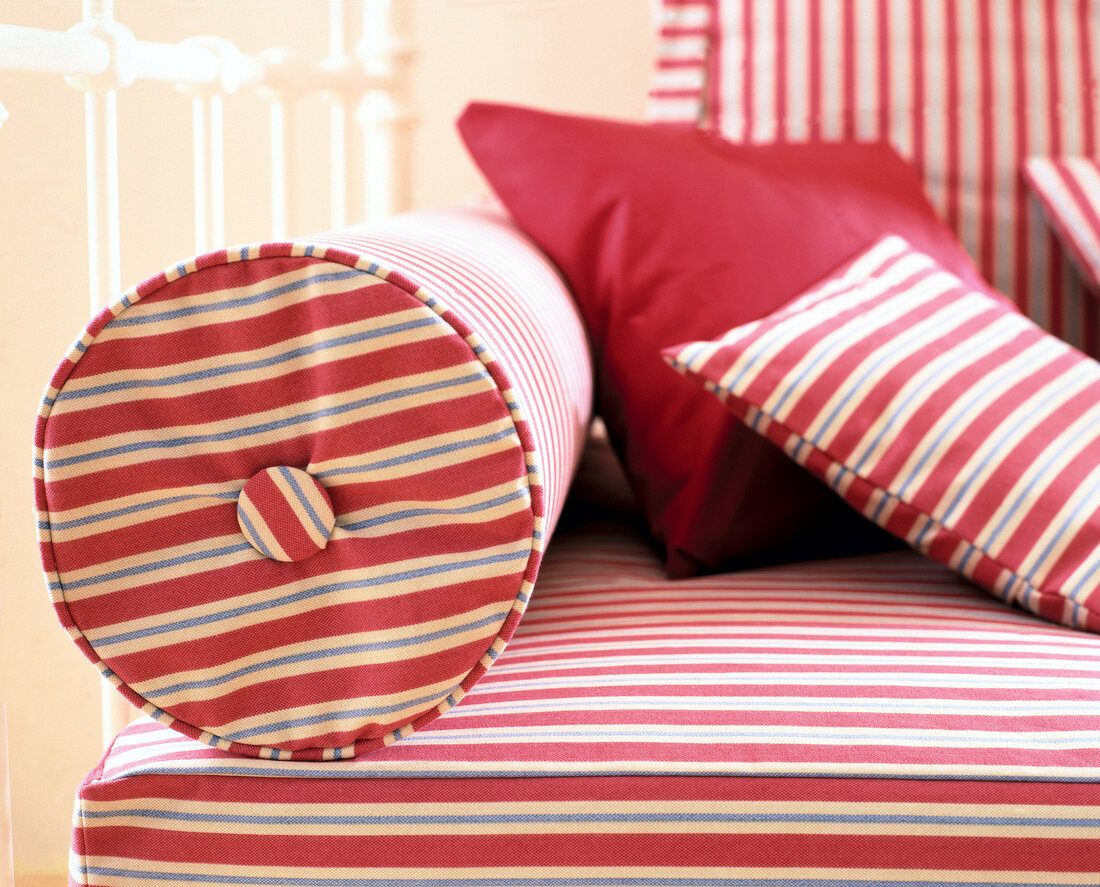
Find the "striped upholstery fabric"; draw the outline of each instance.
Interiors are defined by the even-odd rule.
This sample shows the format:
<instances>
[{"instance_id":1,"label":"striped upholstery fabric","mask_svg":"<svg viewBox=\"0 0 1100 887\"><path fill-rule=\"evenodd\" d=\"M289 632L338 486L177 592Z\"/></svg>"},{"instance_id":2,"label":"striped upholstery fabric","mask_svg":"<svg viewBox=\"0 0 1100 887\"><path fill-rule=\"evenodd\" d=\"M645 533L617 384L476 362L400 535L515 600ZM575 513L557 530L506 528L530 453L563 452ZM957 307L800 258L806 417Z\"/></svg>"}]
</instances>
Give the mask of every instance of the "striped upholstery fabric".
<instances>
[{"instance_id":1,"label":"striped upholstery fabric","mask_svg":"<svg viewBox=\"0 0 1100 887\"><path fill-rule=\"evenodd\" d=\"M280 466L261 470L245 484L238 497L237 512L241 532L253 547L268 558L285 562L300 560L313 555L324 549L335 525L335 515L331 501L322 484L302 469Z\"/></svg>"},{"instance_id":2,"label":"striped upholstery fabric","mask_svg":"<svg viewBox=\"0 0 1100 887\"><path fill-rule=\"evenodd\" d=\"M72 859L72 883L101 885L176 884L317 887L367 885L554 887L810 885L1085 884L1100 881L1100 639L1009 609L934 562L907 551L669 582L644 536L617 519L611 523L569 521L553 539L527 616L498 662L456 708L404 741L357 759L316 764L234 758L146 721L126 729L79 791Z\"/></svg>"},{"instance_id":3,"label":"striped upholstery fabric","mask_svg":"<svg viewBox=\"0 0 1100 887\"><path fill-rule=\"evenodd\" d=\"M1100 164L1096 159L1087 157L1035 157L1028 160L1024 167L1025 178L1044 210L1047 219L1064 247L1077 264L1079 272L1093 291L1100 292Z\"/></svg>"},{"instance_id":4,"label":"striped upholstery fabric","mask_svg":"<svg viewBox=\"0 0 1100 887\"><path fill-rule=\"evenodd\" d=\"M1046 333L1003 302L971 288L899 238L889 236L777 313L734 329L717 341L691 344L665 352L672 365L714 390L733 412L832 487L864 515L924 553L952 567L1001 598L1068 625L1100 631L1100 379L1100 364Z\"/></svg>"},{"instance_id":5,"label":"striped upholstery fabric","mask_svg":"<svg viewBox=\"0 0 1100 887\"><path fill-rule=\"evenodd\" d=\"M393 742L454 705L497 657L521 616L580 450L588 417L591 380L583 330L556 272L499 214L470 211L413 214L376 233L353 231L309 241L233 248L193 259L139 285L92 322L56 373L44 399L37 430L36 477L42 555L56 611L73 639L107 679L144 712L203 743L242 754L301 759L345 757Z\"/></svg>"},{"instance_id":6,"label":"striped upholstery fabric","mask_svg":"<svg viewBox=\"0 0 1100 887\"><path fill-rule=\"evenodd\" d=\"M1100 114L1096 113L1100 64L1100 0L664 0L660 0L658 54L650 111L653 120L712 127L734 141L756 142L853 139L889 141L918 167L934 205L964 243L986 278L1044 327L1095 354L1100 346L1096 304L1082 294L1081 283L1029 198L1019 175L1021 162L1030 155L1095 155L1100 149Z\"/></svg>"}]
</instances>

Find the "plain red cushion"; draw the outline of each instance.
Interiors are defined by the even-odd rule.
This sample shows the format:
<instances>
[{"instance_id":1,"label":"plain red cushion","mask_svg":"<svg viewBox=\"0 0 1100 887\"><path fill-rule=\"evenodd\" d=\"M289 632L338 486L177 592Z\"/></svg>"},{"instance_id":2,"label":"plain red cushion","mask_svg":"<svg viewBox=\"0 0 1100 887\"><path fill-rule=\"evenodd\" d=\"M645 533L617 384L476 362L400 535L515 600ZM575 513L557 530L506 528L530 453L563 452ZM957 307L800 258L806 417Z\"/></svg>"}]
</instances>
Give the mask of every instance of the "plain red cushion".
<instances>
[{"instance_id":1,"label":"plain red cushion","mask_svg":"<svg viewBox=\"0 0 1100 887\"><path fill-rule=\"evenodd\" d=\"M542 247L567 278L587 324L598 361L598 405L655 536L666 545L669 574L679 576L753 562L844 553L877 545L876 531L784 455L733 419L713 397L670 372L659 356L661 349L692 339L710 338L778 308L854 253L888 233L897 233L964 279L987 288L950 231L937 218L910 166L887 145L851 143L739 146L707 133L548 113L517 107L474 103L463 113L458 126L472 155L519 225Z\"/></svg>"}]
</instances>

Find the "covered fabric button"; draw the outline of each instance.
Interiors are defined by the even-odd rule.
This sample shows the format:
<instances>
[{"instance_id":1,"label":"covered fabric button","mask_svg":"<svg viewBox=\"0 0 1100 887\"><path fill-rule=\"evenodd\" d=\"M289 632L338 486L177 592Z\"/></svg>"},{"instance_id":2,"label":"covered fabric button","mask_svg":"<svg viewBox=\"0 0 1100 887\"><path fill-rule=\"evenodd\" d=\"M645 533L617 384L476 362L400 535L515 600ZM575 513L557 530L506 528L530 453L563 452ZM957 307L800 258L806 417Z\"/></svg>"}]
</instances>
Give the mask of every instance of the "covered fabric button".
<instances>
[{"instance_id":1,"label":"covered fabric button","mask_svg":"<svg viewBox=\"0 0 1100 887\"><path fill-rule=\"evenodd\" d=\"M335 523L335 516L329 496L322 485L304 470L285 466L274 466L258 472L244 485L238 500L237 516L242 533L254 548L270 559L287 562L305 559L324 549Z\"/></svg>"}]
</instances>

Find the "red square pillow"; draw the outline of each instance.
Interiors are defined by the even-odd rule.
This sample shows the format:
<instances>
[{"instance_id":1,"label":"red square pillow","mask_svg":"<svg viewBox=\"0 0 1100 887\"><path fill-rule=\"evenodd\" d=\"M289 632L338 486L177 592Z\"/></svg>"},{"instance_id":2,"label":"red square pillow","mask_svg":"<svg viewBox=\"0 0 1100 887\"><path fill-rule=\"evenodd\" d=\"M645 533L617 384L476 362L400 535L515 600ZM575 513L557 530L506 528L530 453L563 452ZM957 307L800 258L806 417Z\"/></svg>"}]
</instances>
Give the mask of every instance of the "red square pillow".
<instances>
[{"instance_id":1,"label":"red square pillow","mask_svg":"<svg viewBox=\"0 0 1100 887\"><path fill-rule=\"evenodd\" d=\"M713 134L554 114L501 105L472 104L458 123L470 152L520 226L539 243L568 279L590 332L598 363L598 405L655 535L666 545L668 570L673 577L730 567L747 561L846 552L866 546L869 527L812 478L742 426L704 392L680 384L659 358L660 349L691 339L704 339L773 311L851 255L888 232L897 233L975 286L986 287L950 231L937 219L910 167L888 145L845 143L737 147Z\"/></svg>"}]
</instances>

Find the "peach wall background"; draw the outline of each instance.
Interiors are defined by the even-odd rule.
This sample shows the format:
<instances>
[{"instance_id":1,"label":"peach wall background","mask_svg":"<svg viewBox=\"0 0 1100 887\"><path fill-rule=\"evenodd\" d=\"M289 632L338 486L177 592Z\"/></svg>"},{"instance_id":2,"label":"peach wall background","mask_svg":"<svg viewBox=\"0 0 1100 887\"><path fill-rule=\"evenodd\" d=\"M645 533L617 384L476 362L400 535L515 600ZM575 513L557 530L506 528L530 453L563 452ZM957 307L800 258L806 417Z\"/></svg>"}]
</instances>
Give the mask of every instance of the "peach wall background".
<instances>
[{"instance_id":1,"label":"peach wall background","mask_svg":"<svg viewBox=\"0 0 1100 887\"><path fill-rule=\"evenodd\" d=\"M34 419L43 386L88 317L87 244L85 229L83 106L80 94L53 75L0 73L0 99L12 116L0 130L0 517L0 696L7 714L14 863L17 883L51 883L65 871L73 791L100 755L100 680L55 622L39 568L33 523L30 462ZM485 188L455 136L452 123L467 101L475 98L509 101L553 109L641 119L651 53L647 0L393 0L407 9L417 52L413 110L419 120L412 146L415 205L443 205L467 199ZM190 102L170 86L138 83L119 96L123 288L193 253ZM143 39L170 42L198 34L220 34L250 54L272 46L290 46L315 59L325 56L327 12L322 0L116 0L116 17ZM236 244L269 236L267 119L265 104L252 95L234 95L225 101L227 144L227 239ZM300 103L298 234L325 229L328 210L327 147L316 135L325 133L328 108L315 96ZM79 0L0 0L0 23L66 29L80 19ZM4 851L0 848L0 885L4 880Z\"/></svg>"}]
</instances>

